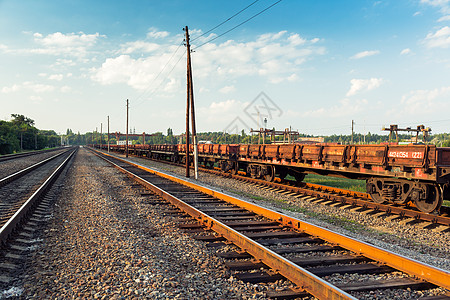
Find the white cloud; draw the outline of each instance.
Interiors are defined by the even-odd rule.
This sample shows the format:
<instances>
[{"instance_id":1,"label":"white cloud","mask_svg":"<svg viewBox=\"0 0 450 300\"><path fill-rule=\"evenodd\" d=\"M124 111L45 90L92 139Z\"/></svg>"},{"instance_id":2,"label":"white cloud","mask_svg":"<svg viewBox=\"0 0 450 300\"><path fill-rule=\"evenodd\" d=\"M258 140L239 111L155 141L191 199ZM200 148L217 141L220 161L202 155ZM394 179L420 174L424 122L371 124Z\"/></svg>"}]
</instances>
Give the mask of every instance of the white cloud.
<instances>
[{"instance_id":1,"label":"white cloud","mask_svg":"<svg viewBox=\"0 0 450 300\"><path fill-rule=\"evenodd\" d=\"M55 90L55 86L43 84L31 82L24 82L23 85L23 87L32 91L36 93L39 93L50 92L54 90Z\"/></svg>"},{"instance_id":2,"label":"white cloud","mask_svg":"<svg viewBox=\"0 0 450 300\"><path fill-rule=\"evenodd\" d=\"M295 34L288 35L286 31L282 31L277 33L270 33L259 36L255 41L251 41L244 43L239 43L232 40L229 40L221 44L216 44L210 43L203 46L193 57L193 62L196 69L196 76L205 77L209 77L213 74L224 77L233 76L256 76L266 77L269 82L277 83L293 79L292 74L298 74L300 70L299 66L313 57L319 55L323 55L325 52L324 47L316 46L317 40L306 40Z\"/></svg>"},{"instance_id":3,"label":"white cloud","mask_svg":"<svg viewBox=\"0 0 450 300\"><path fill-rule=\"evenodd\" d=\"M443 15L442 17L438 19L438 22L450 21L450 0L421 0L421 2L422 4L426 4L432 6L436 8L439 8L440 13Z\"/></svg>"},{"instance_id":4,"label":"white cloud","mask_svg":"<svg viewBox=\"0 0 450 300\"><path fill-rule=\"evenodd\" d=\"M381 78L372 78L368 79L354 79L350 80L351 86L349 90L346 95L347 97L352 96L360 92L363 92L372 90L378 88L382 84L384 80Z\"/></svg>"},{"instance_id":5,"label":"white cloud","mask_svg":"<svg viewBox=\"0 0 450 300\"><path fill-rule=\"evenodd\" d=\"M15 84L10 87L3 87L1 91L3 92L1 93L10 93L19 91L24 89L29 90L35 93L39 93L50 92L56 89L55 88L55 87L51 85L41 84L28 81L26 82L21 83L23 84Z\"/></svg>"},{"instance_id":6,"label":"white cloud","mask_svg":"<svg viewBox=\"0 0 450 300\"><path fill-rule=\"evenodd\" d=\"M450 46L450 27L446 26L438 30L434 33L428 33L424 41L425 45L430 48L449 48Z\"/></svg>"},{"instance_id":7,"label":"white cloud","mask_svg":"<svg viewBox=\"0 0 450 300\"><path fill-rule=\"evenodd\" d=\"M57 60L56 58L56 63L51 66L52 68L54 67L65 66L69 67L77 65L76 64L73 60L69 59L65 59L59 58Z\"/></svg>"},{"instance_id":8,"label":"white cloud","mask_svg":"<svg viewBox=\"0 0 450 300\"><path fill-rule=\"evenodd\" d=\"M72 89L71 87L66 85L67 86L62 86L60 89L60 91L64 93L67 93L73 90Z\"/></svg>"},{"instance_id":9,"label":"white cloud","mask_svg":"<svg viewBox=\"0 0 450 300\"><path fill-rule=\"evenodd\" d=\"M235 91L237 89L232 85L230 86L226 86L220 89L219 92L225 94L230 93Z\"/></svg>"},{"instance_id":10,"label":"white cloud","mask_svg":"<svg viewBox=\"0 0 450 300\"><path fill-rule=\"evenodd\" d=\"M338 104L331 107L323 107L308 111L302 113L302 117L321 118L337 118L341 117L352 116L364 111L368 111L368 102L366 99L358 100L351 100L347 98L343 98L345 99L340 100ZM293 113L288 111L288 115L289 114Z\"/></svg>"},{"instance_id":11,"label":"white cloud","mask_svg":"<svg viewBox=\"0 0 450 300\"><path fill-rule=\"evenodd\" d=\"M140 52L138 53L145 52L152 52L160 48L160 45L156 44L157 43L152 43L141 41L137 41L133 42L128 42L122 45L122 47L120 51L119 49L119 53L124 54L130 54L136 52Z\"/></svg>"},{"instance_id":12,"label":"white cloud","mask_svg":"<svg viewBox=\"0 0 450 300\"><path fill-rule=\"evenodd\" d=\"M435 7L439 7L443 13L449 10L450 2L450 0L421 0L421 3L430 5Z\"/></svg>"},{"instance_id":13,"label":"white cloud","mask_svg":"<svg viewBox=\"0 0 450 300\"><path fill-rule=\"evenodd\" d=\"M61 81L64 77L64 75L62 74L53 74L48 77L51 80Z\"/></svg>"},{"instance_id":14,"label":"white cloud","mask_svg":"<svg viewBox=\"0 0 450 300\"><path fill-rule=\"evenodd\" d=\"M38 103L42 102L43 98L40 96L32 95L28 98L33 102Z\"/></svg>"},{"instance_id":15,"label":"white cloud","mask_svg":"<svg viewBox=\"0 0 450 300\"><path fill-rule=\"evenodd\" d=\"M418 16L422 14L420 11L418 11L414 13L413 16Z\"/></svg>"},{"instance_id":16,"label":"white cloud","mask_svg":"<svg viewBox=\"0 0 450 300\"><path fill-rule=\"evenodd\" d=\"M438 111L445 111L449 108L448 99L450 96L450 86L448 87L444 87L438 88L431 90L414 90L405 95L403 95L400 103L401 108L396 111L400 111L404 113L422 115L427 113L434 114Z\"/></svg>"},{"instance_id":17,"label":"white cloud","mask_svg":"<svg viewBox=\"0 0 450 300\"><path fill-rule=\"evenodd\" d=\"M205 107L198 107L198 114L203 116L207 116L206 121L217 126L217 123L223 123L223 126L229 125L224 122L228 122L236 117L241 113L242 113L248 104L247 102L243 102L232 99L218 102L212 102L209 106Z\"/></svg>"},{"instance_id":18,"label":"white cloud","mask_svg":"<svg viewBox=\"0 0 450 300\"><path fill-rule=\"evenodd\" d=\"M406 55L411 53L411 49L407 48L403 49L400 53L402 55Z\"/></svg>"},{"instance_id":19,"label":"white cloud","mask_svg":"<svg viewBox=\"0 0 450 300\"><path fill-rule=\"evenodd\" d=\"M52 33L45 36L40 33L34 33L33 36L36 43L42 46L41 48L36 48L28 50L24 50L33 53L39 54L58 55L64 55L78 57L82 57L86 56L88 48L94 46L98 39L102 37L99 33L91 34L86 34L82 32L76 33L72 33L64 34L60 32L55 32L57 33Z\"/></svg>"},{"instance_id":20,"label":"white cloud","mask_svg":"<svg viewBox=\"0 0 450 300\"><path fill-rule=\"evenodd\" d=\"M299 34L291 34L293 35L289 36L288 41L293 45L298 46L296 45L301 45L307 42L307 40L302 38L301 38Z\"/></svg>"},{"instance_id":21,"label":"white cloud","mask_svg":"<svg viewBox=\"0 0 450 300\"><path fill-rule=\"evenodd\" d=\"M349 58L354 59L359 59L375 55L379 54L381 52L378 50L372 50L370 51L364 51L357 53L351 57Z\"/></svg>"},{"instance_id":22,"label":"white cloud","mask_svg":"<svg viewBox=\"0 0 450 300\"><path fill-rule=\"evenodd\" d=\"M438 19L438 22L441 22L450 21L450 15L446 15Z\"/></svg>"},{"instance_id":23,"label":"white cloud","mask_svg":"<svg viewBox=\"0 0 450 300\"><path fill-rule=\"evenodd\" d=\"M163 90L171 92L175 92L178 88L181 88L178 78L184 66L179 63L176 67L179 72L176 76L173 72L168 79L164 75L155 82L156 78L158 74L170 57L171 53L165 53L157 56L151 56L144 58L135 59L127 55L121 55L115 58L109 58L98 68L91 69L92 74L91 79L104 85L108 85L118 83L124 83L136 89L143 90L148 89L151 85L156 88L160 84L161 80L165 80L165 85L163 86Z\"/></svg>"},{"instance_id":24,"label":"white cloud","mask_svg":"<svg viewBox=\"0 0 450 300\"><path fill-rule=\"evenodd\" d=\"M294 81L299 79L300 66L306 61L317 55L322 55L326 52L323 47L317 45L318 39L309 40L302 38L297 34L288 34L286 30L275 33L269 33L259 36L256 40L242 43L231 40L226 41L221 44L207 43L192 55L194 74L194 78L207 79L214 78L218 81L224 79L234 78L242 76L260 76L266 78L268 82L277 83L285 81ZM178 51L155 84L153 81L179 46L158 41L158 47L154 46L154 52L151 56L137 58L123 54L113 58L107 58L100 67L91 69L92 79L103 84L125 83L136 89L146 90L150 85L158 86L161 79L167 77L168 70L171 70L176 62L181 60L183 53ZM166 80L175 91L178 84L182 84L178 78L184 78L185 66L180 62ZM127 44L131 52L140 47L151 44L140 41L136 41ZM195 42L202 43L202 37ZM168 88L168 84L164 83L164 88ZM198 35L202 35L199 30ZM194 50L196 45L192 45Z\"/></svg>"},{"instance_id":25,"label":"white cloud","mask_svg":"<svg viewBox=\"0 0 450 300\"><path fill-rule=\"evenodd\" d=\"M18 91L21 88L20 85L15 84L10 87L3 87L1 91L3 92L1 93L9 93Z\"/></svg>"},{"instance_id":26,"label":"white cloud","mask_svg":"<svg viewBox=\"0 0 450 300\"><path fill-rule=\"evenodd\" d=\"M149 32L147 33L147 37L150 38L160 39L169 36L169 32L165 31L159 31L155 28L151 27L153 28L149 28Z\"/></svg>"}]
</instances>

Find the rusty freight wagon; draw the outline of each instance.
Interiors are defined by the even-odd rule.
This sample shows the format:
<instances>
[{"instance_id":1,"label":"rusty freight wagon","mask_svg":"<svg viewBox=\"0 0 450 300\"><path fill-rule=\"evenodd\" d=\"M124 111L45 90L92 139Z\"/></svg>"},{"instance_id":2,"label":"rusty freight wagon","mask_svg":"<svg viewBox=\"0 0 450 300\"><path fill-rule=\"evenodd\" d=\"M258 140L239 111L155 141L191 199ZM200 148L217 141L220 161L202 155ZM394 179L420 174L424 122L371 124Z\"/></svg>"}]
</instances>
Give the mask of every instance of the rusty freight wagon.
<instances>
[{"instance_id":1,"label":"rusty freight wagon","mask_svg":"<svg viewBox=\"0 0 450 300\"><path fill-rule=\"evenodd\" d=\"M450 148L439 148L433 145L328 145L324 144L310 145L241 145L238 157L238 168L244 169L251 177L273 180L276 175L282 178L290 175L301 181L307 173L356 179L367 180L367 191L375 202L388 202L402 204L413 201L421 211L430 212L439 209L442 203L444 193L448 194L450 178Z\"/></svg>"},{"instance_id":2,"label":"rusty freight wagon","mask_svg":"<svg viewBox=\"0 0 450 300\"><path fill-rule=\"evenodd\" d=\"M203 165L210 168L217 166L226 172L230 171L234 174L241 170L246 172L250 177L273 181L276 176L283 178L289 175L301 182L308 173L354 179L366 180L366 189L374 201L380 203L386 202L398 204L405 204L412 201L422 212L431 212L439 210L444 198L450 198L450 148L440 148L433 145L352 145L318 144L312 145L292 144L246 145L207 144L198 146L199 162ZM134 145L128 148L131 154L178 163L185 163L185 144L179 145ZM126 145L114 145L113 150L123 152ZM193 145L190 145L190 157L193 152Z\"/></svg>"}]
</instances>

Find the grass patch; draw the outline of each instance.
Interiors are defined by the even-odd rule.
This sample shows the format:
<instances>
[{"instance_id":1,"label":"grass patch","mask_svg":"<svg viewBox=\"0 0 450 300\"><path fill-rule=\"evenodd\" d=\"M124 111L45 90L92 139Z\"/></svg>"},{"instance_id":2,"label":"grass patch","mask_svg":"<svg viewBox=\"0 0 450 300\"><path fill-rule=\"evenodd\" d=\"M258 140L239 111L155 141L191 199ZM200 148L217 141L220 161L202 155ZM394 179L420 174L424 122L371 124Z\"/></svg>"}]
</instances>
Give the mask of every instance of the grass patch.
<instances>
[{"instance_id":1,"label":"grass patch","mask_svg":"<svg viewBox=\"0 0 450 300\"><path fill-rule=\"evenodd\" d=\"M304 180L304 182L323 185L333 187L345 189L355 191L362 192L366 192L366 184L365 180L360 180L340 178L328 176L324 176L312 174L307 174Z\"/></svg>"}]
</instances>

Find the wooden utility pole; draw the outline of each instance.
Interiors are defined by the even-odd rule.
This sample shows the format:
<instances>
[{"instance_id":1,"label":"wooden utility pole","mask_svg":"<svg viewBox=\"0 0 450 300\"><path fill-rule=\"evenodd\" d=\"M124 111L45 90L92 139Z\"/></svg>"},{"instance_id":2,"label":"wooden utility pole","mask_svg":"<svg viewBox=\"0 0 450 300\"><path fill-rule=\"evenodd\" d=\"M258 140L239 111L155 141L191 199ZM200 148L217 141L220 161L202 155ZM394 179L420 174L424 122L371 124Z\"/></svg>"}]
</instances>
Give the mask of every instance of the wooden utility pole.
<instances>
[{"instance_id":1,"label":"wooden utility pole","mask_svg":"<svg viewBox=\"0 0 450 300\"><path fill-rule=\"evenodd\" d=\"M188 98L190 98L191 115L192 123L192 134L194 153L193 152L194 166L194 173L195 179L198 179L198 159L197 138L196 134L195 111L194 104L193 83L192 68L191 63L191 59L190 52L191 54L190 46L188 28L188 26L185 27L186 36L187 58L187 71L188 93Z\"/></svg>"},{"instance_id":2,"label":"wooden utility pole","mask_svg":"<svg viewBox=\"0 0 450 300\"><path fill-rule=\"evenodd\" d=\"M354 130L354 120L352 120L352 131L351 140L351 144L353 144L353 140Z\"/></svg>"},{"instance_id":3,"label":"wooden utility pole","mask_svg":"<svg viewBox=\"0 0 450 300\"><path fill-rule=\"evenodd\" d=\"M190 146L189 140L190 136L189 131L189 119L190 99L190 83L189 81L190 75L189 66L187 69L187 92L186 113L186 135L185 133L186 141L186 177L188 178L190 177L189 162L189 144ZM186 45L189 49L189 41L188 28L186 25L185 29L186 39ZM189 60L189 50L188 51L188 62Z\"/></svg>"},{"instance_id":4,"label":"wooden utility pole","mask_svg":"<svg viewBox=\"0 0 450 300\"><path fill-rule=\"evenodd\" d=\"M109 137L110 133L109 120L109 116L107 116L107 125L108 135L107 140L108 146L107 150L109 154L110 151L110 135Z\"/></svg>"},{"instance_id":5,"label":"wooden utility pole","mask_svg":"<svg viewBox=\"0 0 450 300\"><path fill-rule=\"evenodd\" d=\"M128 159L128 135L129 119L129 101L127 98L126 103L127 103L126 120L126 148L125 146L126 151L124 152L126 152L126 156Z\"/></svg>"},{"instance_id":6,"label":"wooden utility pole","mask_svg":"<svg viewBox=\"0 0 450 300\"><path fill-rule=\"evenodd\" d=\"M100 140L100 148L102 145L102 124L101 122L101 127Z\"/></svg>"}]
</instances>

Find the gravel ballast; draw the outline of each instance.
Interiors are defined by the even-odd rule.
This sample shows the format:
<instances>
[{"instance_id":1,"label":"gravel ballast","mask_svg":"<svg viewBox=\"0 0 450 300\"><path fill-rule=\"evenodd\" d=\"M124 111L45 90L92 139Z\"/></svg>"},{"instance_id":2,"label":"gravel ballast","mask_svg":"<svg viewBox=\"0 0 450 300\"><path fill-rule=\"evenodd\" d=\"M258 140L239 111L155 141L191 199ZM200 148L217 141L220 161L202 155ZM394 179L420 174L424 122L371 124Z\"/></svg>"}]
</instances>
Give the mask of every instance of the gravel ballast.
<instances>
[{"instance_id":1,"label":"gravel ballast","mask_svg":"<svg viewBox=\"0 0 450 300\"><path fill-rule=\"evenodd\" d=\"M178 215L161 216L161 211L173 209L168 206L149 204L153 196L141 195L142 189L121 173L85 149L81 149L75 158L48 222L41 227L34 238L39 242L34 245L19 277L7 287L0 291L0 299L15 295L24 298L81 299L267 299L266 290L282 290L290 286L289 282L281 280L275 283L261 284L246 284L235 278L235 274L228 270L221 259L214 254L233 249L232 245L221 248L207 247L206 243L195 240L191 235L180 230L177 226L181 221ZM299 202L294 198L255 188L231 179L200 173L200 181L219 190L307 221L363 240L398 253L448 269L448 242L443 246L435 247L429 244L430 239L440 243L448 238L448 231L439 234L409 225L402 225L395 221L388 224L382 218L374 219L365 215L322 205L314 205L308 202ZM425 293L405 290L388 290L380 292L362 293L356 296L362 299L413 299L423 296L440 294L443 290L429 291ZM184 169L143 159L129 158L135 161L163 170L169 170L180 177L184 176ZM350 279L347 275L339 276L332 275L329 279L336 284L345 284ZM406 231L398 230L393 226L404 226ZM413 235L406 237L409 231L420 237Z\"/></svg>"},{"instance_id":2,"label":"gravel ballast","mask_svg":"<svg viewBox=\"0 0 450 300\"><path fill-rule=\"evenodd\" d=\"M276 210L305 221L330 229L408 257L450 271L450 231L439 232L407 224L403 224L398 220L387 221L384 217L374 217L370 215L320 204L316 204L254 187L250 185L232 179L221 177L207 173L199 172L199 182L266 207ZM137 163L170 173L184 179L185 169L175 166L136 157L128 157Z\"/></svg>"},{"instance_id":3,"label":"gravel ballast","mask_svg":"<svg viewBox=\"0 0 450 300\"><path fill-rule=\"evenodd\" d=\"M16 293L28 298L43 299L89 298L98 299L235 299L263 299L269 285L246 284L234 278L221 259L214 255L215 249L208 248L204 242L197 241L188 234L178 230L179 219L175 216L161 217L158 210L165 209L154 205L146 204L149 196L141 196L140 188L132 187L131 180L99 158L94 156L85 149L81 149L78 153L66 180L60 196L56 203L52 218L40 230L40 237L42 241L30 255L25 271L15 283L0 292L0 298Z\"/></svg>"},{"instance_id":4,"label":"gravel ballast","mask_svg":"<svg viewBox=\"0 0 450 300\"><path fill-rule=\"evenodd\" d=\"M53 151L46 152L33 155L14 159L0 162L0 179L4 178L10 175L19 171L35 164L43 160L58 154L67 150L68 149L61 149Z\"/></svg>"}]
</instances>

